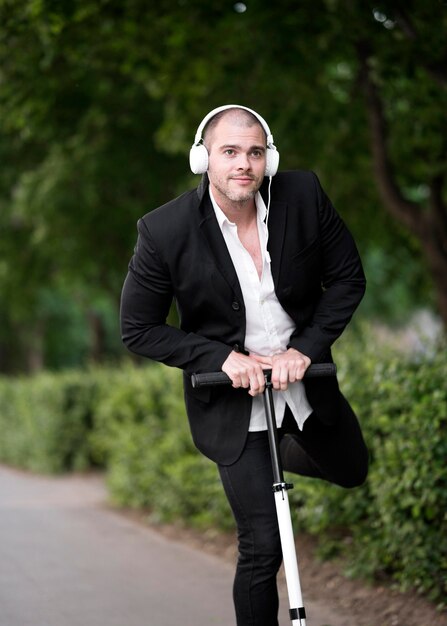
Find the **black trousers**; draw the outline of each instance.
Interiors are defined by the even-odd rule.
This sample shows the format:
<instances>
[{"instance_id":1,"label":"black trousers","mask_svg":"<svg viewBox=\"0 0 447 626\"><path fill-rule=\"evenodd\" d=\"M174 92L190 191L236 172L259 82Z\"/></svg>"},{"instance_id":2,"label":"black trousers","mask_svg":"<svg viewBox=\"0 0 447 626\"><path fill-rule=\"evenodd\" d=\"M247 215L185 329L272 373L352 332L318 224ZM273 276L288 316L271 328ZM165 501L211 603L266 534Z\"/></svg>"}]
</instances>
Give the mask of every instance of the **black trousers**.
<instances>
[{"instance_id":1,"label":"black trousers","mask_svg":"<svg viewBox=\"0 0 447 626\"><path fill-rule=\"evenodd\" d=\"M278 626L278 597L276 577L282 561L282 556L275 504L272 490L273 478L267 431L249 433L244 451L236 463L230 466L219 466L220 476L237 525L239 546L239 555L233 591L237 622L237 626ZM281 457L284 470L323 479L345 487L354 487L363 483L367 475L368 454L357 419L345 399L339 422L330 426L324 424L313 414L307 419L301 432L288 408L279 432Z\"/></svg>"}]
</instances>

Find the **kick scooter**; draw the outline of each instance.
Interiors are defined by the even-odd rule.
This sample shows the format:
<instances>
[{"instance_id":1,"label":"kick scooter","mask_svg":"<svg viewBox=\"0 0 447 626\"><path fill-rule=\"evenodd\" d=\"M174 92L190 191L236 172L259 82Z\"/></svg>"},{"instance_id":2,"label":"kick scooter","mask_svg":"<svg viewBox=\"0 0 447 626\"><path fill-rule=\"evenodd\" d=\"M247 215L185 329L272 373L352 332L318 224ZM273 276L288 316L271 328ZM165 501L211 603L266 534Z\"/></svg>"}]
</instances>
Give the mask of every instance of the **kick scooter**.
<instances>
[{"instance_id":1,"label":"kick scooter","mask_svg":"<svg viewBox=\"0 0 447 626\"><path fill-rule=\"evenodd\" d=\"M264 402L274 482L273 487L283 558L289 602L289 613L292 626L306 626L306 612L303 604L296 551L291 518L289 501L287 491L294 486L285 482L279 452L279 448L273 399L273 386L271 380L271 370L266 370L264 374L265 378ZM191 378L192 386L196 388L206 386L227 385L232 384L230 378L223 372L213 372L215 373L193 374ZM332 376L336 374L336 366L330 363L311 365L306 371L305 378L315 377Z\"/></svg>"}]
</instances>

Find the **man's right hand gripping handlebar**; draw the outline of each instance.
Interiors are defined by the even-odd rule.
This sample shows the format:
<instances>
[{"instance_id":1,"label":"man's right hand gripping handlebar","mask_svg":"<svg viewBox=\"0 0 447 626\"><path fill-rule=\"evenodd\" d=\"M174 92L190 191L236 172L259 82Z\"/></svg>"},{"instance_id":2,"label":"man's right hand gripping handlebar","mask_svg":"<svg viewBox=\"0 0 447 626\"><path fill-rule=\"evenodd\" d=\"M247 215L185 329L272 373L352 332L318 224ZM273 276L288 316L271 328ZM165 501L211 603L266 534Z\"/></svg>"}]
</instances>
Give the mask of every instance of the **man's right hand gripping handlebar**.
<instances>
[{"instance_id":1,"label":"man's right hand gripping handlebar","mask_svg":"<svg viewBox=\"0 0 447 626\"><path fill-rule=\"evenodd\" d=\"M250 395L255 396L263 392L265 385L265 379L263 369L267 365L260 363L256 358L238 352L232 351L222 366L222 372L226 374L231 381L234 388L248 388Z\"/></svg>"}]
</instances>

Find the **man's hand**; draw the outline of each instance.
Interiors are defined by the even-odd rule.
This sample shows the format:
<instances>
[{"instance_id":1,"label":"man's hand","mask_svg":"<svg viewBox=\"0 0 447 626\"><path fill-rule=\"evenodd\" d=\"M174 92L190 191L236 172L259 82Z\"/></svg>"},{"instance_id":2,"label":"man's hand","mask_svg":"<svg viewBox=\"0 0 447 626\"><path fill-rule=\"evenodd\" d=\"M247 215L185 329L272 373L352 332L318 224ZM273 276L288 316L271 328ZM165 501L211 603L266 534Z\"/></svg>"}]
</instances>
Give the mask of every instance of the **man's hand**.
<instances>
[{"instance_id":1,"label":"man's hand","mask_svg":"<svg viewBox=\"0 0 447 626\"><path fill-rule=\"evenodd\" d=\"M267 357L252 355L250 356L265 368L270 367L272 371L271 379L274 390L286 390L289 383L293 383L302 379L307 369L311 363L311 359L294 348L289 348L286 352Z\"/></svg>"},{"instance_id":2,"label":"man's hand","mask_svg":"<svg viewBox=\"0 0 447 626\"><path fill-rule=\"evenodd\" d=\"M249 388L249 394L253 396L260 394L264 391L265 383L262 364L255 359L238 352L232 351L222 366L222 371L226 373L232 381L233 387L237 388L241 387L245 388ZM270 368L270 364L266 367Z\"/></svg>"}]
</instances>

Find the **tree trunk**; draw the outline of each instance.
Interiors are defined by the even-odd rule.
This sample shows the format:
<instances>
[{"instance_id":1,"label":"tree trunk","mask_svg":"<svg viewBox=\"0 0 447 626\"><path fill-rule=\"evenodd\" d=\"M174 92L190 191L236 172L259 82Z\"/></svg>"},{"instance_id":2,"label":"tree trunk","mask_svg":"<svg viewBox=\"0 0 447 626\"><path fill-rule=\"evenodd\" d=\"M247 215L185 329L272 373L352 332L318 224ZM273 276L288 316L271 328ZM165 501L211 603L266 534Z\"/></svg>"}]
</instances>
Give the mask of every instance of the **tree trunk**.
<instances>
[{"instance_id":1,"label":"tree trunk","mask_svg":"<svg viewBox=\"0 0 447 626\"><path fill-rule=\"evenodd\" d=\"M105 350L104 346L105 342L105 332L103 322L101 317L95 310L91 309L88 313L88 318L90 330L90 357L92 361L96 363L100 362L104 354Z\"/></svg>"},{"instance_id":2,"label":"tree trunk","mask_svg":"<svg viewBox=\"0 0 447 626\"><path fill-rule=\"evenodd\" d=\"M436 292L437 304L439 312L444 324L445 329L447 330L447 229L445 216L447 216L447 211L445 207L443 212L444 216L444 220L439 220L439 207L433 206L433 192L432 194L431 209L423 223L420 237L419 237L432 277Z\"/></svg>"},{"instance_id":3,"label":"tree trunk","mask_svg":"<svg viewBox=\"0 0 447 626\"><path fill-rule=\"evenodd\" d=\"M26 369L27 373L35 374L43 370L44 366L44 342L45 326L43 320L38 320L26 335L25 357Z\"/></svg>"}]
</instances>

